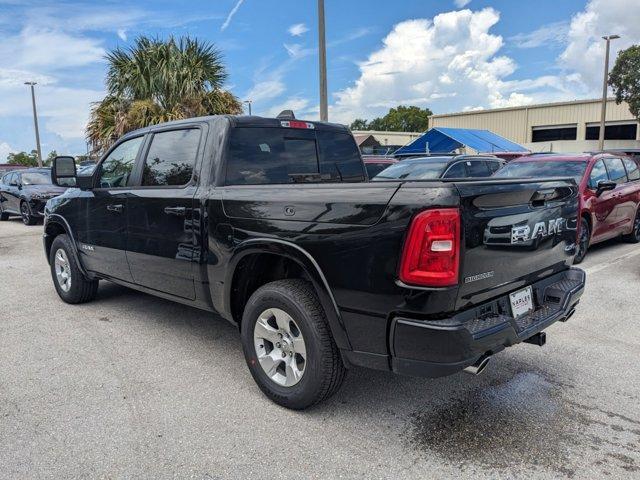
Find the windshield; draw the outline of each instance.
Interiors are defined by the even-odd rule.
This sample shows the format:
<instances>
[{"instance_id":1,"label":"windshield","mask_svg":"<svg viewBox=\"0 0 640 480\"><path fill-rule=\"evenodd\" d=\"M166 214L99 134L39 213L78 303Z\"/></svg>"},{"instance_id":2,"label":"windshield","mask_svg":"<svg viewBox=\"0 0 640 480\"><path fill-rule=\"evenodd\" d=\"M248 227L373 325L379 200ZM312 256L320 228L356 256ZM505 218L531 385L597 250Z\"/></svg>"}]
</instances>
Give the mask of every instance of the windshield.
<instances>
[{"instance_id":1,"label":"windshield","mask_svg":"<svg viewBox=\"0 0 640 480\"><path fill-rule=\"evenodd\" d=\"M580 161L528 161L526 162L514 162L506 165L494 174L495 177L508 177L512 178L535 177L571 177L575 179L576 183L580 183L586 169L587 163Z\"/></svg>"},{"instance_id":2,"label":"windshield","mask_svg":"<svg viewBox=\"0 0 640 480\"><path fill-rule=\"evenodd\" d=\"M46 173L42 172L29 172L21 174L22 184L25 185L48 185L52 184L50 175Z\"/></svg>"},{"instance_id":3,"label":"windshield","mask_svg":"<svg viewBox=\"0 0 640 480\"><path fill-rule=\"evenodd\" d=\"M444 162L425 161L421 162L402 161L390 166L374 177L372 181L395 180L418 180L439 179L448 163Z\"/></svg>"}]
</instances>

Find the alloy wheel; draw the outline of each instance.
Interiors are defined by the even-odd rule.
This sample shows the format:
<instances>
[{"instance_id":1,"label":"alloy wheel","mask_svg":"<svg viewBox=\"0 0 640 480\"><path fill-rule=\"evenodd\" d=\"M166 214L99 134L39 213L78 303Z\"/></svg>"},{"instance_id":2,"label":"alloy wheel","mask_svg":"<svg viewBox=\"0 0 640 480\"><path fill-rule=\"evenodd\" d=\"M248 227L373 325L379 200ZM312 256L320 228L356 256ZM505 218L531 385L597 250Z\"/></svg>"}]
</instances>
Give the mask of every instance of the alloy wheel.
<instances>
[{"instance_id":1,"label":"alloy wheel","mask_svg":"<svg viewBox=\"0 0 640 480\"><path fill-rule=\"evenodd\" d=\"M24 224L28 224L30 219L30 215L29 208L27 204L23 202L20 208L21 212L21 216Z\"/></svg>"},{"instance_id":2,"label":"alloy wheel","mask_svg":"<svg viewBox=\"0 0 640 480\"><path fill-rule=\"evenodd\" d=\"M640 241L640 210L639 210L636 216L634 223L634 227L633 234L636 239Z\"/></svg>"},{"instance_id":3,"label":"alloy wheel","mask_svg":"<svg viewBox=\"0 0 640 480\"><path fill-rule=\"evenodd\" d=\"M283 310L276 308L270 308L260 314L254 326L254 346L258 361L262 369L272 381L281 386L290 387L298 383L303 377L307 360L306 345L300 329L291 316Z\"/></svg>"},{"instance_id":4,"label":"alloy wheel","mask_svg":"<svg viewBox=\"0 0 640 480\"><path fill-rule=\"evenodd\" d=\"M584 257L588 248L589 242L589 238L590 234L588 225L584 220L581 227L580 235L578 241L578 251L575 257L577 261L581 261Z\"/></svg>"},{"instance_id":5,"label":"alloy wheel","mask_svg":"<svg viewBox=\"0 0 640 480\"><path fill-rule=\"evenodd\" d=\"M70 264L66 252L62 249L58 249L56 252L54 261L56 277L59 286L64 292L68 292L71 287L71 273Z\"/></svg>"}]
</instances>

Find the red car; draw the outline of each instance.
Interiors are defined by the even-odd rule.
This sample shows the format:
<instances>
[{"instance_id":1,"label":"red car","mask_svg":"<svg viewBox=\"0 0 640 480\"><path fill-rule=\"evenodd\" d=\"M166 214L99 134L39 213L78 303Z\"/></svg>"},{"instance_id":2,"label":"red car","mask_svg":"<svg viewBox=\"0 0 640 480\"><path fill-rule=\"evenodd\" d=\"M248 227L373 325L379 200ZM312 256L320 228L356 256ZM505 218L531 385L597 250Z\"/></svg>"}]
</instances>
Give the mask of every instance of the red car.
<instances>
[{"instance_id":1,"label":"red car","mask_svg":"<svg viewBox=\"0 0 640 480\"><path fill-rule=\"evenodd\" d=\"M578 247L575 258L575 264L584 260L589 245L620 236L633 243L640 243L640 165L638 161L627 156L608 153L565 155L561 154L535 155L520 158L509 163L494 175L500 177L573 177L579 185L581 196L581 221L578 231Z\"/></svg>"},{"instance_id":2,"label":"red car","mask_svg":"<svg viewBox=\"0 0 640 480\"><path fill-rule=\"evenodd\" d=\"M399 161L393 157L386 156L380 155L363 155L362 158L366 168L368 175L369 179L373 178L379 173L391 165Z\"/></svg>"}]
</instances>

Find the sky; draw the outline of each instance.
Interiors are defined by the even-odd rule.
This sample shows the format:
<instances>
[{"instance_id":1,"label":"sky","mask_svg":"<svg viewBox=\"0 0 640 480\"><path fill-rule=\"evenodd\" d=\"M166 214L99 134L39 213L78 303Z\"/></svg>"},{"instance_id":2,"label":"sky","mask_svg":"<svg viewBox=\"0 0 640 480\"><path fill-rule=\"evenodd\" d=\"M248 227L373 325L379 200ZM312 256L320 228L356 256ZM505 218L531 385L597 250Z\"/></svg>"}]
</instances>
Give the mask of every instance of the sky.
<instances>
[{"instance_id":1,"label":"sky","mask_svg":"<svg viewBox=\"0 0 640 480\"><path fill-rule=\"evenodd\" d=\"M640 0L379 0L325 0L330 121L349 124L355 118L371 119L400 104L428 107L435 113L441 113L597 97L601 96L604 52L603 34L619 34L622 38L612 43L612 63L618 50L640 43ZM242 100L252 99L253 114L274 116L284 109L294 109L297 118L318 119L317 9L315 0L283 0L133 1L105 0L98 2L0 0L0 163L11 151L32 150L35 143L30 93L24 81L37 81L36 94L43 155L54 149L60 154L83 154L86 150L84 130L92 103L104 98L105 54L116 47L126 48L140 35L159 37L189 35L211 42L223 53L229 77L225 86Z\"/></svg>"}]
</instances>

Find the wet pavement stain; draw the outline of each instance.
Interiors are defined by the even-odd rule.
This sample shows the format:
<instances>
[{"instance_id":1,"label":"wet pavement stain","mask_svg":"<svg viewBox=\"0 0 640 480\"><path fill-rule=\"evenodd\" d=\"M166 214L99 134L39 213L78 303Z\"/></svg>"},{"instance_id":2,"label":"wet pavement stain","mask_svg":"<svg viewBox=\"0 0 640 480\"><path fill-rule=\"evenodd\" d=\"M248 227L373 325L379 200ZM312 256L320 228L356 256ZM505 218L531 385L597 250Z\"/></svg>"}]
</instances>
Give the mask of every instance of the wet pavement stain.
<instances>
[{"instance_id":1,"label":"wet pavement stain","mask_svg":"<svg viewBox=\"0 0 640 480\"><path fill-rule=\"evenodd\" d=\"M497 469L512 473L533 468L550 471L561 477L606 476L613 471L640 472L640 433L637 427L640 421L625 415L565 399L562 393L572 386L556 381L544 372L519 372L505 381L496 380L489 384L467 392L460 398L450 400L443 404L424 407L413 416L405 437L406 443L420 454L436 454L464 469Z\"/></svg>"}]
</instances>

